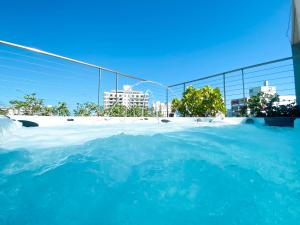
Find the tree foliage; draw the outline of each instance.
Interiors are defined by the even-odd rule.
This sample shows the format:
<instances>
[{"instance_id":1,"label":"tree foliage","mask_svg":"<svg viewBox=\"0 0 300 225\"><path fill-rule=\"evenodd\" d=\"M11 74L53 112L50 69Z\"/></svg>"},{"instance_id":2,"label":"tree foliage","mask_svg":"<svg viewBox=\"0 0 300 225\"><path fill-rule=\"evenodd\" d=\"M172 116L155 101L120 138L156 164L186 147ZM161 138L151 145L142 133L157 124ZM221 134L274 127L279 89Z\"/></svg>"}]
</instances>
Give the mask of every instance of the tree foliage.
<instances>
[{"instance_id":1,"label":"tree foliage","mask_svg":"<svg viewBox=\"0 0 300 225\"><path fill-rule=\"evenodd\" d=\"M268 94L261 92L256 95L257 96L252 96L247 102L247 106L249 107L251 116L262 117L300 117L300 107L298 106L293 103L284 105L280 105L278 104L279 100L279 95L275 94L275 95Z\"/></svg>"},{"instance_id":2,"label":"tree foliage","mask_svg":"<svg viewBox=\"0 0 300 225\"><path fill-rule=\"evenodd\" d=\"M261 92L259 92L256 96L252 96L246 103L250 110L250 115L259 117L266 116L267 112L266 111L268 107L272 106L274 102L278 102L279 100L279 96L277 95L273 95Z\"/></svg>"},{"instance_id":3,"label":"tree foliage","mask_svg":"<svg viewBox=\"0 0 300 225\"><path fill-rule=\"evenodd\" d=\"M184 91L182 100L177 99L173 99L172 104L172 112L178 112L182 116L196 116L200 117L215 116L219 113L226 114L226 108L220 90L217 88L212 88L209 86L204 86L203 88L197 89L190 86Z\"/></svg>"},{"instance_id":4,"label":"tree foliage","mask_svg":"<svg viewBox=\"0 0 300 225\"><path fill-rule=\"evenodd\" d=\"M63 116L69 116L70 114L69 110L66 103L64 102L59 102L57 106L45 106L44 104L44 100L42 99L37 98L36 94L34 93L33 93L29 95L25 95L22 100L11 100L10 103L13 109L19 110L18 111L18 115L21 111L24 115L37 115L52 116L56 115Z\"/></svg>"},{"instance_id":5,"label":"tree foliage","mask_svg":"<svg viewBox=\"0 0 300 225\"><path fill-rule=\"evenodd\" d=\"M126 116L127 109L124 105L120 104L118 104L114 105L114 106L110 108L105 111L105 115L115 117L122 117Z\"/></svg>"},{"instance_id":6,"label":"tree foliage","mask_svg":"<svg viewBox=\"0 0 300 225\"><path fill-rule=\"evenodd\" d=\"M97 105L97 104L91 102L87 102L82 104L81 103L77 103L77 107L74 111L74 115L77 116L87 116L98 115L99 113L99 109Z\"/></svg>"},{"instance_id":7,"label":"tree foliage","mask_svg":"<svg viewBox=\"0 0 300 225\"><path fill-rule=\"evenodd\" d=\"M70 112L66 103L64 102L59 102L57 106L55 106L55 114L59 116L70 116Z\"/></svg>"},{"instance_id":8,"label":"tree foliage","mask_svg":"<svg viewBox=\"0 0 300 225\"><path fill-rule=\"evenodd\" d=\"M43 108L43 112L42 110L41 115L46 116L50 116L55 115L55 107L51 106L46 106Z\"/></svg>"},{"instance_id":9,"label":"tree foliage","mask_svg":"<svg viewBox=\"0 0 300 225\"><path fill-rule=\"evenodd\" d=\"M132 117L140 117L142 116L145 109L144 109L141 107L135 106L131 106L133 107L129 107L127 110L127 116Z\"/></svg>"},{"instance_id":10,"label":"tree foliage","mask_svg":"<svg viewBox=\"0 0 300 225\"><path fill-rule=\"evenodd\" d=\"M10 101L10 104L16 109L20 111L21 109L25 115L32 115L41 114L43 109L44 105L43 99L41 99L37 98L35 93L31 93L33 94L23 96L24 100L14 100Z\"/></svg>"},{"instance_id":11,"label":"tree foliage","mask_svg":"<svg viewBox=\"0 0 300 225\"><path fill-rule=\"evenodd\" d=\"M0 115L7 115L8 111L7 109L0 109Z\"/></svg>"},{"instance_id":12,"label":"tree foliage","mask_svg":"<svg viewBox=\"0 0 300 225\"><path fill-rule=\"evenodd\" d=\"M115 105L110 108L106 109L103 113L103 115L115 117L152 117L159 116L163 115L159 112L157 114L152 108L136 106L127 107L123 105L119 104L118 104L116 105Z\"/></svg>"},{"instance_id":13,"label":"tree foliage","mask_svg":"<svg viewBox=\"0 0 300 225\"><path fill-rule=\"evenodd\" d=\"M84 103L77 103L75 111L73 109L74 116L98 116L129 117L143 117L161 116L161 112L154 112L153 108L135 106L127 107L123 105L119 104L115 105L108 109L104 110L96 104L92 102L86 102ZM36 94L34 93L29 95L25 95L22 100L11 100L10 103L13 109L18 110L18 114L31 115L54 116L70 116L71 114L69 108L65 102L60 102L56 105L52 106L44 106L44 100L37 98ZM4 114L8 112L3 112Z\"/></svg>"}]
</instances>

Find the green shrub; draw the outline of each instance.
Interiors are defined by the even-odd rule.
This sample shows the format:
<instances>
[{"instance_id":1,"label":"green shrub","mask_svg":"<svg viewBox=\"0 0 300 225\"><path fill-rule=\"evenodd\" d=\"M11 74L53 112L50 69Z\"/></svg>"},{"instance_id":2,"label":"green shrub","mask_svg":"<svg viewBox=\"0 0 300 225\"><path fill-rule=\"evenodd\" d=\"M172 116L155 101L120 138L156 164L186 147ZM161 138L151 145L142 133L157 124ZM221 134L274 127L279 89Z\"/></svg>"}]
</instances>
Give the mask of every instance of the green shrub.
<instances>
[{"instance_id":1,"label":"green shrub","mask_svg":"<svg viewBox=\"0 0 300 225\"><path fill-rule=\"evenodd\" d=\"M285 105L278 105L279 99L279 95L275 94L276 95L272 95L260 92L256 96L252 96L247 102L247 106L249 107L251 116L262 117L300 117L300 107L293 103Z\"/></svg>"},{"instance_id":2,"label":"green shrub","mask_svg":"<svg viewBox=\"0 0 300 225\"><path fill-rule=\"evenodd\" d=\"M209 86L205 86L199 89L196 89L190 86L184 91L182 100L176 99L172 99L172 112L178 112L182 116L195 116L202 117L215 116L219 113L226 114L226 108L220 90L217 88L212 88Z\"/></svg>"}]
</instances>

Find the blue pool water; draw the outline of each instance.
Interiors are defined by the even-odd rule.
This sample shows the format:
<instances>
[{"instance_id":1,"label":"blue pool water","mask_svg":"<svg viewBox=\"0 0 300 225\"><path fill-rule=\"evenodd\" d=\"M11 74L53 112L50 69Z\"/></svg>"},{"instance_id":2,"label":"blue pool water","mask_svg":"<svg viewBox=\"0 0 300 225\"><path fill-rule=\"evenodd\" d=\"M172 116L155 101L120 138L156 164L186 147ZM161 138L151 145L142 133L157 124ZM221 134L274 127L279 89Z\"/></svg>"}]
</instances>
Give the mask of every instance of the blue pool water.
<instances>
[{"instance_id":1,"label":"blue pool water","mask_svg":"<svg viewBox=\"0 0 300 225\"><path fill-rule=\"evenodd\" d=\"M300 137L298 129L282 128L271 128L249 125L238 125L236 126L206 127L189 128L179 131L145 135L135 135L123 134L92 140L83 144L44 148L34 151L30 148L0 149L0 224L21 225L72 225L118 224L138 225L225 224L231 225L238 224L248 225L261 224L300 225Z\"/></svg>"}]
</instances>

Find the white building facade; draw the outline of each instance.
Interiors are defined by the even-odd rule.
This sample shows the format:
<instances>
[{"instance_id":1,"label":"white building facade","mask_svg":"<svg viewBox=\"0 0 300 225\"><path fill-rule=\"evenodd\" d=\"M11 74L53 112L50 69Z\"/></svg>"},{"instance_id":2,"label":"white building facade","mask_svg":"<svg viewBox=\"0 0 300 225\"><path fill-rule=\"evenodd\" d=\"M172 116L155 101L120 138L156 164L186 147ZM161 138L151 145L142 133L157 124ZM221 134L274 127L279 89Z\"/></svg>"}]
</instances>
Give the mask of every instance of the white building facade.
<instances>
[{"instance_id":1,"label":"white building facade","mask_svg":"<svg viewBox=\"0 0 300 225\"><path fill-rule=\"evenodd\" d=\"M257 96L260 92L266 94L271 95L275 95L276 93L276 86L269 86L269 82L268 81L264 81L264 85L263 86L255 87L249 89L249 95L250 97Z\"/></svg>"},{"instance_id":2,"label":"white building facade","mask_svg":"<svg viewBox=\"0 0 300 225\"><path fill-rule=\"evenodd\" d=\"M288 95L290 96L279 96L279 102L275 103L276 106L284 105L288 105L291 104L296 103L296 96Z\"/></svg>"},{"instance_id":3,"label":"white building facade","mask_svg":"<svg viewBox=\"0 0 300 225\"><path fill-rule=\"evenodd\" d=\"M108 109L114 105L116 104L120 104L126 107L134 107L147 108L149 105L149 94L138 91L136 91L132 90L131 86L127 85L123 85L123 90L112 90L109 92L104 92L104 109Z\"/></svg>"},{"instance_id":4,"label":"white building facade","mask_svg":"<svg viewBox=\"0 0 300 225\"><path fill-rule=\"evenodd\" d=\"M168 105L164 103L159 102L161 101L157 101L152 104L152 109L154 113L158 113L162 115L163 117L167 117L169 112L170 114L171 112L171 103L168 104Z\"/></svg>"}]
</instances>

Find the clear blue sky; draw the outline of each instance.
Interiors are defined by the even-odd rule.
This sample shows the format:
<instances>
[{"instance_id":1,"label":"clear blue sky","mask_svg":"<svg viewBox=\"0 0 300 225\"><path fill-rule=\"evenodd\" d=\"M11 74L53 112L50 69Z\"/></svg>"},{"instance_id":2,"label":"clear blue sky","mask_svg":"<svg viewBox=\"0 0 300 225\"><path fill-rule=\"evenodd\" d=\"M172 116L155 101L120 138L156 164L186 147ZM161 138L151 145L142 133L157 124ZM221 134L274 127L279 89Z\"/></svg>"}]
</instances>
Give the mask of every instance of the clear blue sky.
<instances>
[{"instance_id":1,"label":"clear blue sky","mask_svg":"<svg viewBox=\"0 0 300 225\"><path fill-rule=\"evenodd\" d=\"M290 0L253 0L249 1L231 0L202 1L198 0L122 0L97 1L87 0L74 1L58 0L11 0L1 2L0 13L0 39L27 45L63 55L80 59L131 74L135 74L147 79L156 80L166 84L170 84L199 77L234 68L292 55L287 32L290 13Z\"/></svg>"}]
</instances>

